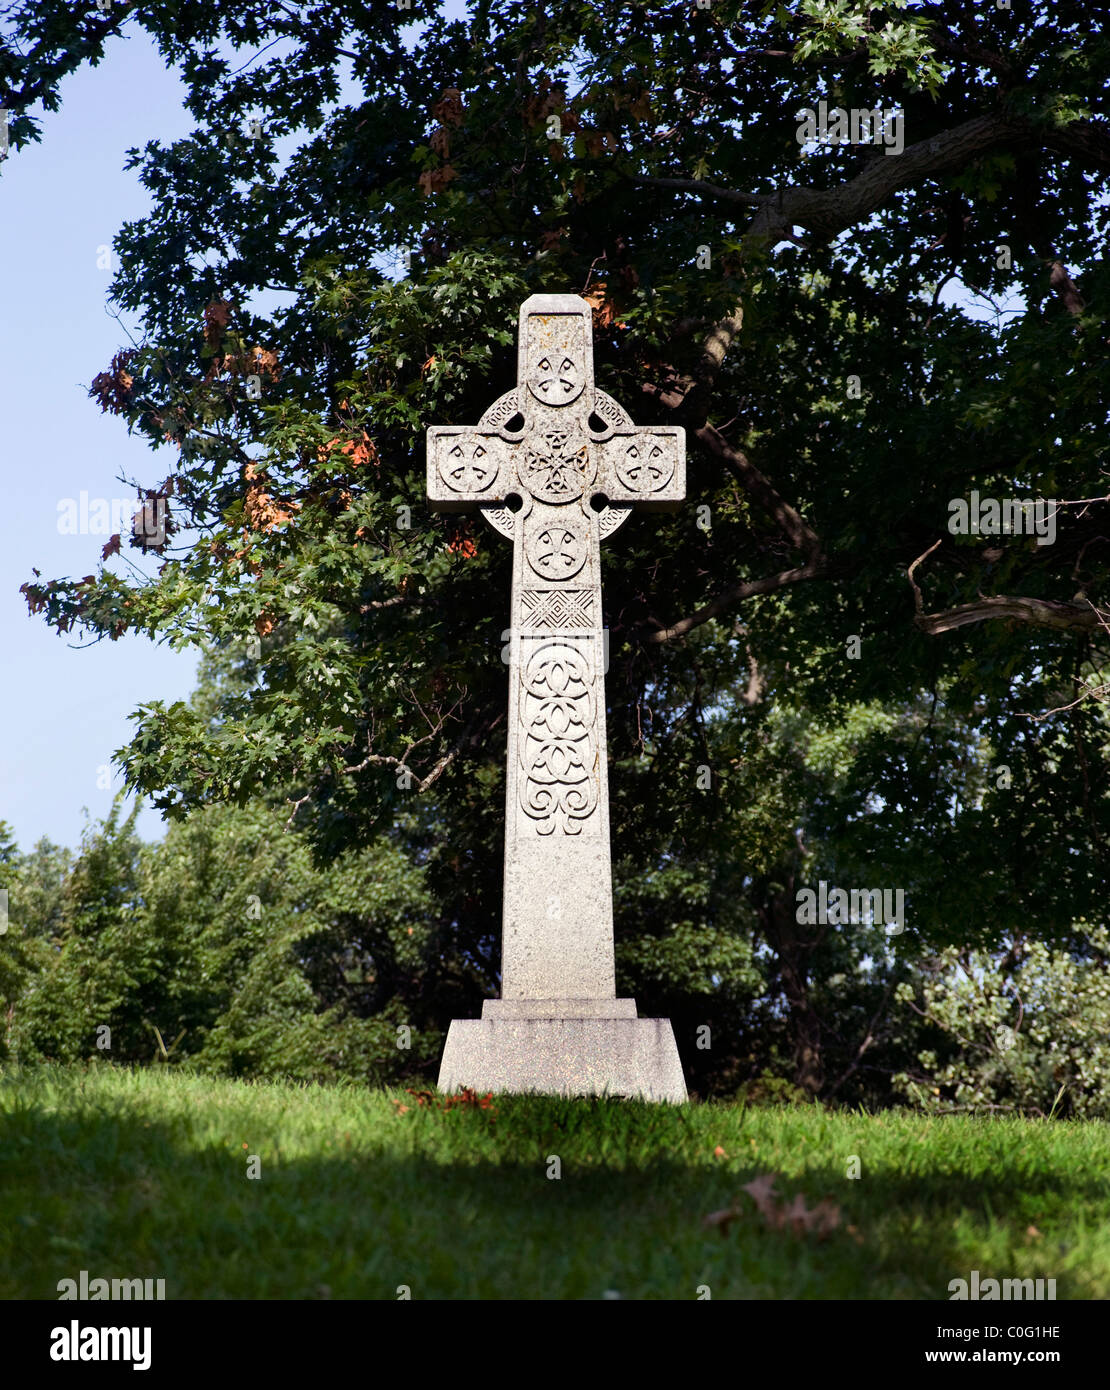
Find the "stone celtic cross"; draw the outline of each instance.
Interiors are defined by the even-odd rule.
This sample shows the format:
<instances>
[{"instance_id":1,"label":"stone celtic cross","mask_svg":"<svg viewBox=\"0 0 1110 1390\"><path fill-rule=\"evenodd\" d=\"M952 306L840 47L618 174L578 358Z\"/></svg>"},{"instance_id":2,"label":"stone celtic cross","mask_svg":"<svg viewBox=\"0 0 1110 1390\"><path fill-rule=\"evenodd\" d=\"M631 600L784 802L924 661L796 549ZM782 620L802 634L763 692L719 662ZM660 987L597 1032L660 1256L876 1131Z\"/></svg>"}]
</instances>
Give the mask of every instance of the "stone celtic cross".
<instances>
[{"instance_id":1,"label":"stone celtic cross","mask_svg":"<svg viewBox=\"0 0 1110 1390\"><path fill-rule=\"evenodd\" d=\"M427 492L432 506L443 511L476 510L513 545L501 1000L485 1002L482 1020L453 1022L441 1068L440 1089L466 1085L488 1089L637 1094L656 1099L684 1100L685 1087L669 1022L637 1018L634 999L616 999L608 806L600 542L625 521L634 506L657 511L676 510L685 496L684 430L635 426L617 402L594 386L591 306L576 295L534 295L520 310L517 386L492 404L475 426L433 426L427 430Z\"/></svg>"}]
</instances>

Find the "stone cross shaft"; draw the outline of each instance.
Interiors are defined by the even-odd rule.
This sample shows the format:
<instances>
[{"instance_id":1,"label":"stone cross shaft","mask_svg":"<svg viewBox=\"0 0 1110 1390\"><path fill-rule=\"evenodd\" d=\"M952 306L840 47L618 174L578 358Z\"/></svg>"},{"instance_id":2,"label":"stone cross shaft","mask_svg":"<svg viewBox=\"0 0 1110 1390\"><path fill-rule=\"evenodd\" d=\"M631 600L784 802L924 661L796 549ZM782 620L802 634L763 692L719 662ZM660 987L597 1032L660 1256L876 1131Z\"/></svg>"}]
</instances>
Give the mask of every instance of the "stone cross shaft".
<instances>
[{"instance_id":1,"label":"stone cross shaft","mask_svg":"<svg viewBox=\"0 0 1110 1390\"><path fill-rule=\"evenodd\" d=\"M684 431L680 428L636 427L618 403L594 386L591 306L576 295L534 295L520 310L517 386L492 404L475 427L437 426L427 429L427 492L433 507L446 511L478 510L513 546L502 976L504 1012L528 1015L527 1001L606 1001L610 1016L615 995L604 688L605 655L600 580L600 542L626 520L633 506L659 511L678 509L684 497Z\"/></svg>"}]
</instances>

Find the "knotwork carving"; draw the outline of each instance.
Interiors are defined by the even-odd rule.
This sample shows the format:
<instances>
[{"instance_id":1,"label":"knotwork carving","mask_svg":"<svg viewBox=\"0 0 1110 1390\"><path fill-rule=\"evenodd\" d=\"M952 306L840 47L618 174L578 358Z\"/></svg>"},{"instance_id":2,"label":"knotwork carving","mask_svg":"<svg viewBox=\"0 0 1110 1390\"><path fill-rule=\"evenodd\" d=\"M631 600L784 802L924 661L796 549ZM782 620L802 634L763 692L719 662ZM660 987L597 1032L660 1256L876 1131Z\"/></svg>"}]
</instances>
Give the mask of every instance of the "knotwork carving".
<instances>
[{"instance_id":1,"label":"knotwork carving","mask_svg":"<svg viewBox=\"0 0 1110 1390\"><path fill-rule=\"evenodd\" d=\"M539 835L551 835L557 828L569 836L581 833L582 825L596 810L598 798L598 758L593 666L588 653L565 640L540 644L521 664L522 738L518 747L521 770L519 800L524 813L534 821Z\"/></svg>"},{"instance_id":2,"label":"knotwork carving","mask_svg":"<svg viewBox=\"0 0 1110 1390\"><path fill-rule=\"evenodd\" d=\"M588 438L576 430L547 431L526 451L521 480L536 499L553 504L569 502L581 497L597 468L591 461Z\"/></svg>"}]
</instances>

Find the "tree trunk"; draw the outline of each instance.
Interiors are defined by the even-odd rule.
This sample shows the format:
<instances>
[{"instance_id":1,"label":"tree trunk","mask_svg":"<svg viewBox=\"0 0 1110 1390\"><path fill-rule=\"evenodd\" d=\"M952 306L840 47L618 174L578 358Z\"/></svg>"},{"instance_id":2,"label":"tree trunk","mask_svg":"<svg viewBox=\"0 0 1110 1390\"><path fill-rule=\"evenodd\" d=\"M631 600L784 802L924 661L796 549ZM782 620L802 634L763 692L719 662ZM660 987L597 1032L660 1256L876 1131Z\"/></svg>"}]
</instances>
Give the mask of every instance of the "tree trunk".
<instances>
[{"instance_id":1,"label":"tree trunk","mask_svg":"<svg viewBox=\"0 0 1110 1390\"><path fill-rule=\"evenodd\" d=\"M816 927L817 936L808 936L795 920L794 874L792 869L778 881L778 876L767 883L759 909L759 916L765 939L776 953L780 977L789 1011L788 1026L792 1042L796 1085L815 1098L824 1084L820 1020L811 1000L808 979L808 961L823 929Z\"/></svg>"}]
</instances>

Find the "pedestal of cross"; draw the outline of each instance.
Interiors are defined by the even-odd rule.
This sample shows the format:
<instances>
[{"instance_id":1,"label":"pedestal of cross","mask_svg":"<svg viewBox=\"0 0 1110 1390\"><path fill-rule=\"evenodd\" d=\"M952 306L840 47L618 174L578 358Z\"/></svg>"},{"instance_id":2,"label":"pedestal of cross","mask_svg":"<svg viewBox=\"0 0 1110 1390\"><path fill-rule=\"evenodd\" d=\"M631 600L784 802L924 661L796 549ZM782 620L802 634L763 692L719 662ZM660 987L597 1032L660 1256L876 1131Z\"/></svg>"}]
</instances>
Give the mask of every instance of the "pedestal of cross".
<instances>
[{"instance_id":1,"label":"pedestal of cross","mask_svg":"<svg viewBox=\"0 0 1110 1390\"><path fill-rule=\"evenodd\" d=\"M632 509L676 510L685 496L684 430L635 426L621 407L593 383L591 307L576 295L535 295L520 310L517 386L493 403L474 427L434 426L427 431L427 491L432 507L446 511L476 510L514 546L511 610L501 999L485 1001L482 1019L452 1022L441 1065L439 1088L628 1095L677 1102L687 1097L670 1021L638 1018L634 1000L616 998L614 960L604 684L606 653L601 604L600 542L626 520Z\"/></svg>"}]
</instances>

